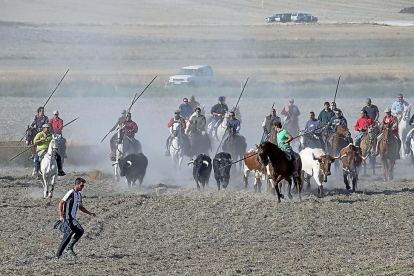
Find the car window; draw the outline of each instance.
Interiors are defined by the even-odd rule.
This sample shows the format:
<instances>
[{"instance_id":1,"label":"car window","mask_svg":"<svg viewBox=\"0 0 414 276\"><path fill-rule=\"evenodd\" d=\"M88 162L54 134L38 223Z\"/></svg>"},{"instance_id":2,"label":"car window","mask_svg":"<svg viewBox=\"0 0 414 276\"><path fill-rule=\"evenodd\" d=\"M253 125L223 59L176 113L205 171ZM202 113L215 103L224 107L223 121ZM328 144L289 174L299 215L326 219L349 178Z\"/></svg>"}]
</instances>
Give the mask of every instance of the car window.
<instances>
[{"instance_id":1,"label":"car window","mask_svg":"<svg viewBox=\"0 0 414 276\"><path fill-rule=\"evenodd\" d=\"M212 76L213 74L212 69L210 68L205 68L205 75L208 76Z\"/></svg>"},{"instance_id":2,"label":"car window","mask_svg":"<svg viewBox=\"0 0 414 276\"><path fill-rule=\"evenodd\" d=\"M195 75L197 73L197 69L183 69L185 68L181 69L179 73L177 74L180 75Z\"/></svg>"}]
</instances>

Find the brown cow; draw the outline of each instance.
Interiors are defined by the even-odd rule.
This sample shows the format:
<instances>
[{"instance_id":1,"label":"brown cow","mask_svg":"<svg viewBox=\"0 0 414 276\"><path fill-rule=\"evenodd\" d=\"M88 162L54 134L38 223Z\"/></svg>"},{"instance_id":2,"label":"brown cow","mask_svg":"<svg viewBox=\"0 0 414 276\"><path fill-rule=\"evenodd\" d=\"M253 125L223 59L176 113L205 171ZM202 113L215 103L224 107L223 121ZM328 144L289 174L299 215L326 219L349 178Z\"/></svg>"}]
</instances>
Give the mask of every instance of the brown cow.
<instances>
[{"instance_id":1,"label":"brown cow","mask_svg":"<svg viewBox=\"0 0 414 276\"><path fill-rule=\"evenodd\" d=\"M340 158L343 168L343 177L345 185L347 190L351 189L349 184L349 180L351 180L353 185L352 189L354 193L357 188L358 175L359 167L361 166L362 162L366 160L369 156L363 157L361 148L356 146L350 143L347 147L343 148L340 152Z\"/></svg>"},{"instance_id":2,"label":"brown cow","mask_svg":"<svg viewBox=\"0 0 414 276\"><path fill-rule=\"evenodd\" d=\"M250 174L250 172L253 172L255 177L254 188L255 192L261 192L262 180L265 181L267 177L266 176L267 172L266 171L266 167L258 161L257 151L253 149L251 149L247 152L245 152L244 156L243 171L244 173L243 177L245 184L245 189L247 189L248 183L248 178Z\"/></svg>"}]
</instances>

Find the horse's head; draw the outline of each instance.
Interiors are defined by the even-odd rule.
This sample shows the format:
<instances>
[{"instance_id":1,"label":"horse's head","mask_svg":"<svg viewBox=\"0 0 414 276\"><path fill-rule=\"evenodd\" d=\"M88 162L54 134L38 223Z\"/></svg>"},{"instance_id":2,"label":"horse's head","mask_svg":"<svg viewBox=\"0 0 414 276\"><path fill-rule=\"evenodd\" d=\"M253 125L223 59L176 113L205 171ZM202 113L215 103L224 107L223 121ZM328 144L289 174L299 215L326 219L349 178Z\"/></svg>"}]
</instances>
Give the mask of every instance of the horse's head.
<instances>
[{"instance_id":1,"label":"horse's head","mask_svg":"<svg viewBox=\"0 0 414 276\"><path fill-rule=\"evenodd\" d=\"M347 127L343 124L341 124L337 126L337 130L336 132L340 135L347 137L351 137L351 134Z\"/></svg>"},{"instance_id":2,"label":"horse's head","mask_svg":"<svg viewBox=\"0 0 414 276\"><path fill-rule=\"evenodd\" d=\"M26 132L26 137L25 135L26 141L26 145L31 145L33 142L33 140L35 136L37 131L36 132L36 128L33 128L28 125L25 134Z\"/></svg>"},{"instance_id":3,"label":"horse's head","mask_svg":"<svg viewBox=\"0 0 414 276\"><path fill-rule=\"evenodd\" d=\"M119 126L117 130L117 142L118 144L122 144L124 138L125 130L125 125L121 125L123 126Z\"/></svg>"},{"instance_id":4,"label":"horse's head","mask_svg":"<svg viewBox=\"0 0 414 276\"><path fill-rule=\"evenodd\" d=\"M271 142L265 142L258 145L256 145L256 147L258 158L259 163L264 164L262 165L267 166L269 163L269 149L268 144Z\"/></svg>"},{"instance_id":5,"label":"horse's head","mask_svg":"<svg viewBox=\"0 0 414 276\"><path fill-rule=\"evenodd\" d=\"M178 122L173 122L173 123L170 129L171 135L173 138L176 137L180 137L181 135L180 126L181 128L181 123L180 121Z\"/></svg>"},{"instance_id":6,"label":"horse's head","mask_svg":"<svg viewBox=\"0 0 414 276\"><path fill-rule=\"evenodd\" d=\"M385 143L388 143L392 134L392 129L393 125L389 123L384 123L383 133L384 135L384 139Z\"/></svg>"}]
</instances>

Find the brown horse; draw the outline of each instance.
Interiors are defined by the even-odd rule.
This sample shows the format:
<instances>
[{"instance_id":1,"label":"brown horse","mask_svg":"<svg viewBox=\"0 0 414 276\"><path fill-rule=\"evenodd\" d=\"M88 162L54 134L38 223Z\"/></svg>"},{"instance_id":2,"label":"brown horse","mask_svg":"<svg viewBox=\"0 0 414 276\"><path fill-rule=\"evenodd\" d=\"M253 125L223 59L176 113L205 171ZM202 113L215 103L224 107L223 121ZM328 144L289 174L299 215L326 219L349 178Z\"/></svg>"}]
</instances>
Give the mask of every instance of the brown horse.
<instances>
[{"instance_id":1,"label":"brown horse","mask_svg":"<svg viewBox=\"0 0 414 276\"><path fill-rule=\"evenodd\" d=\"M189 132L188 130L189 135L188 135L190 142L190 147L183 153L187 156L191 158L200 154L208 154L212 149L210 137L205 132L204 136L199 130L198 131L195 124L190 122L188 128Z\"/></svg>"},{"instance_id":2,"label":"brown horse","mask_svg":"<svg viewBox=\"0 0 414 276\"><path fill-rule=\"evenodd\" d=\"M379 129L377 125L373 123L373 125L368 126L368 128L365 135L363 136L361 140L360 147L362 151L362 155L365 156L369 156L369 162L373 171L373 175L375 175L376 156L375 155L376 137L377 137L379 133ZM366 174L366 161L364 161L364 174Z\"/></svg>"},{"instance_id":3,"label":"brown horse","mask_svg":"<svg viewBox=\"0 0 414 276\"><path fill-rule=\"evenodd\" d=\"M327 144L326 143L328 149L329 155L333 156L337 156L339 155L341 150L347 146L352 142L351 134L348 129L345 125L338 125L336 128L336 132L328 139ZM337 161L333 164L335 164L335 171L338 172L339 170L339 165L340 165L338 161Z\"/></svg>"},{"instance_id":4,"label":"brown horse","mask_svg":"<svg viewBox=\"0 0 414 276\"><path fill-rule=\"evenodd\" d=\"M395 162L397 158L398 150L398 146L396 137L392 133L392 124L384 124L383 137L379 143L378 147L382 165L383 167L383 179L385 183L388 180L393 180L393 173ZM389 176L387 177L387 171Z\"/></svg>"},{"instance_id":5,"label":"brown horse","mask_svg":"<svg viewBox=\"0 0 414 276\"><path fill-rule=\"evenodd\" d=\"M278 198L279 203L284 196L281 192L282 184L281 182L284 178L288 183L288 195L291 200L292 197L291 192L292 180L291 178L294 172L294 166L293 161L288 159L285 152L276 145L270 142L265 142L257 146L256 145L260 163L261 163L265 166L269 165L272 168L271 175ZM294 180L299 196L300 201L301 199L302 182L301 175L302 165L300 157L297 161L298 163L298 177L295 177Z\"/></svg>"}]
</instances>

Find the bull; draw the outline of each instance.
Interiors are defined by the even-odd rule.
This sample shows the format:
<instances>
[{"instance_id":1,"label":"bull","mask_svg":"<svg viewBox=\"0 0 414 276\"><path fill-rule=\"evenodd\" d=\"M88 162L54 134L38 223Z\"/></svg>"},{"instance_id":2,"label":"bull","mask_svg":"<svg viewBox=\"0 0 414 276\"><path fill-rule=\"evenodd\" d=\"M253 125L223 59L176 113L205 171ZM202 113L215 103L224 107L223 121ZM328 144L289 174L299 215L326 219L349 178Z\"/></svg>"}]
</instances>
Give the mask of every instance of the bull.
<instances>
[{"instance_id":1,"label":"bull","mask_svg":"<svg viewBox=\"0 0 414 276\"><path fill-rule=\"evenodd\" d=\"M136 154L131 154L122 159L119 159L118 162L114 163L113 166L117 164L119 165L120 172L120 176L123 177L125 176L129 187L132 185L136 185L136 181L139 180L140 185L141 185L145 176L148 164L148 160L146 156L141 153Z\"/></svg>"},{"instance_id":2,"label":"bull","mask_svg":"<svg viewBox=\"0 0 414 276\"><path fill-rule=\"evenodd\" d=\"M251 171L254 175L254 191L260 193L261 191L262 181L265 181L267 177L267 171L266 166L265 166L258 161L257 151L253 149L250 149L249 151L244 154L243 171L244 172L243 177L245 184L245 189L247 189L248 183L248 178Z\"/></svg>"},{"instance_id":3,"label":"bull","mask_svg":"<svg viewBox=\"0 0 414 276\"><path fill-rule=\"evenodd\" d=\"M204 154L199 154L195 160L190 160L187 165L193 164L193 173L194 181L195 179L197 185L197 189L201 189L199 184L200 182L204 190L205 185L208 185L209 180L212 169L212 162L210 157Z\"/></svg>"},{"instance_id":4,"label":"bull","mask_svg":"<svg viewBox=\"0 0 414 276\"><path fill-rule=\"evenodd\" d=\"M332 163L334 163L336 159L338 159L341 157L334 157L325 154L325 152L321 149L316 149L306 148L299 152L302 162L302 173L303 179L306 179L307 183L307 189L310 189L310 180L312 175L318 186L319 194L322 198L323 194L323 182L327 183L327 178L331 173L330 168Z\"/></svg>"},{"instance_id":5,"label":"bull","mask_svg":"<svg viewBox=\"0 0 414 276\"><path fill-rule=\"evenodd\" d=\"M356 192L357 187L359 167L361 166L362 162L366 160L370 156L363 157L361 148L350 143L347 147L343 148L340 152L340 158L343 168L343 177L345 185L347 190L350 190L351 188L349 184L350 180L352 183L352 188L353 192Z\"/></svg>"},{"instance_id":6,"label":"bull","mask_svg":"<svg viewBox=\"0 0 414 276\"><path fill-rule=\"evenodd\" d=\"M230 178L230 173L232 161L231 156L229 153L223 152L219 152L221 153L216 154L214 159L213 160L213 164L214 176L216 180L218 188L219 191L221 186L221 184L224 189L228 186Z\"/></svg>"}]
</instances>

